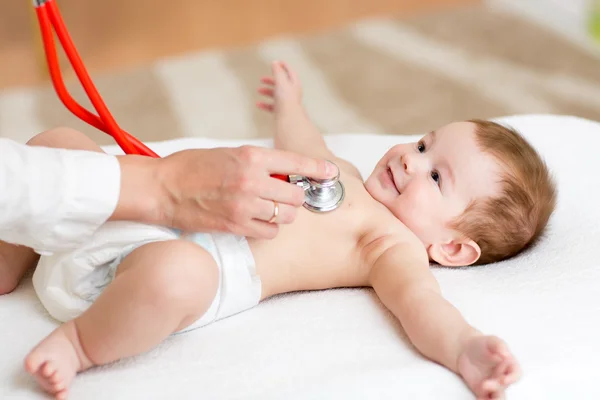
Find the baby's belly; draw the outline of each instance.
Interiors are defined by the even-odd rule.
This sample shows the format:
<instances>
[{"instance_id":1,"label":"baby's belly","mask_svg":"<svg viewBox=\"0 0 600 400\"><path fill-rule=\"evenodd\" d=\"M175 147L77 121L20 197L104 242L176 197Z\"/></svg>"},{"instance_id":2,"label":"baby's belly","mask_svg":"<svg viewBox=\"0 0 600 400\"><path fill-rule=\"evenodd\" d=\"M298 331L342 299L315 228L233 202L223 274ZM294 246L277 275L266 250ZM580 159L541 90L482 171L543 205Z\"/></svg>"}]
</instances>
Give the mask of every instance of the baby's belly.
<instances>
[{"instance_id":1,"label":"baby's belly","mask_svg":"<svg viewBox=\"0 0 600 400\"><path fill-rule=\"evenodd\" d=\"M280 226L280 231L276 238L271 240L263 240L249 239L248 241L256 262L257 271L263 284L263 297L268 297L280 293L303 290L315 290L336 287L361 286L365 284L366 278L361 266L362 262L358 248L358 237L356 228L347 224L341 224L338 217L329 221L315 221L315 217L327 217L322 215L299 218L291 225Z\"/></svg>"}]
</instances>

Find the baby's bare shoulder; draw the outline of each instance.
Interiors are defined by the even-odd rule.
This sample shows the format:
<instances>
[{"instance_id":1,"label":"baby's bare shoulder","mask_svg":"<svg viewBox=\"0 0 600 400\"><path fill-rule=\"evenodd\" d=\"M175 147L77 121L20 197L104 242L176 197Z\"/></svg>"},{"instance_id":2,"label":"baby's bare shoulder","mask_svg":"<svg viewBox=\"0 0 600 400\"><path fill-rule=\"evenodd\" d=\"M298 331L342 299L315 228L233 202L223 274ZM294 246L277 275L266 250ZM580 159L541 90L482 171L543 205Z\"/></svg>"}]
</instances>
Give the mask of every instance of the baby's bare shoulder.
<instances>
[{"instance_id":1,"label":"baby's bare shoulder","mask_svg":"<svg viewBox=\"0 0 600 400\"><path fill-rule=\"evenodd\" d=\"M425 249L425 247L415 234L397 219L381 218L381 220L372 220L373 223L363 236L362 247L363 254L365 254L368 265L372 265L384 254L393 247L395 256L408 259L421 258Z\"/></svg>"}]
</instances>

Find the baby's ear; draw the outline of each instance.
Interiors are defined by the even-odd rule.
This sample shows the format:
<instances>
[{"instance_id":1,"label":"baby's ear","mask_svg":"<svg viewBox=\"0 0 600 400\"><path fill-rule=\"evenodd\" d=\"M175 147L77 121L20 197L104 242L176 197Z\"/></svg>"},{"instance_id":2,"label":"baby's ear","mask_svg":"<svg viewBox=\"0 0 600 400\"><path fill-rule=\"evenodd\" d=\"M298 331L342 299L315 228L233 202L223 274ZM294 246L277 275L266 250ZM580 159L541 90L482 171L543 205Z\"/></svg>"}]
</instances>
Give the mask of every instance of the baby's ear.
<instances>
[{"instance_id":1,"label":"baby's ear","mask_svg":"<svg viewBox=\"0 0 600 400\"><path fill-rule=\"evenodd\" d=\"M432 244L428 249L429 257L440 265L452 267L468 266L476 262L481 257L481 249L477 243L467 238L455 239L447 243Z\"/></svg>"}]
</instances>

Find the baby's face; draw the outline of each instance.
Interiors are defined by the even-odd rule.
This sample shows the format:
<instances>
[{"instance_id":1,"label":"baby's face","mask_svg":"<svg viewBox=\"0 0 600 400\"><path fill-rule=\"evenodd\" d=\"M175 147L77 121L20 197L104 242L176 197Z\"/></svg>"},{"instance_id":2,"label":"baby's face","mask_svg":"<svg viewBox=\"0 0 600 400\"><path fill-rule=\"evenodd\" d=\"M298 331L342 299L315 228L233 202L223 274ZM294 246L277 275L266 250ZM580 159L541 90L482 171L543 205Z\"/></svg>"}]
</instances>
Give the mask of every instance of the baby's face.
<instances>
[{"instance_id":1,"label":"baby's face","mask_svg":"<svg viewBox=\"0 0 600 400\"><path fill-rule=\"evenodd\" d=\"M425 136L417 143L399 144L390 149L378 163L365 184L366 188L375 199L386 206L394 215L416 234L428 249L433 244L445 244L455 239L457 234L448 228L448 223L461 214L472 200L494 195L499 189L500 167L493 157L480 151L476 143L475 124L468 122L456 122L445 126Z\"/></svg>"}]
</instances>

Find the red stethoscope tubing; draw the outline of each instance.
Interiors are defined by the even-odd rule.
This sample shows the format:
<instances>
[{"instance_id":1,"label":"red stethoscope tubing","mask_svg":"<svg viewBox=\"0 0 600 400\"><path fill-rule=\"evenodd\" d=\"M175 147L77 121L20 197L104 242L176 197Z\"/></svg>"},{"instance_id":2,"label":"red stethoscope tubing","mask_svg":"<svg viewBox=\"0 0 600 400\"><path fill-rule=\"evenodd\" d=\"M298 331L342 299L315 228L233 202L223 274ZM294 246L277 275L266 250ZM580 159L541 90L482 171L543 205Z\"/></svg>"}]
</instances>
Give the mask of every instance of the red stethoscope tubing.
<instances>
[{"instance_id":1,"label":"red stethoscope tubing","mask_svg":"<svg viewBox=\"0 0 600 400\"><path fill-rule=\"evenodd\" d=\"M38 18L49 70L53 85L61 102L77 117L113 137L117 143L126 154L133 154L144 155L158 158L158 155L134 137L120 128L106 106L91 79L71 39L57 6L53 0L49 0L35 7ZM67 90L62 77L59 61L54 43L52 27L56 30L57 35L72 66L91 102L98 113L99 117L93 114L84 108L73 99Z\"/></svg>"},{"instance_id":2,"label":"red stethoscope tubing","mask_svg":"<svg viewBox=\"0 0 600 400\"><path fill-rule=\"evenodd\" d=\"M159 158L157 154L132 135L121 129L108 109L89 75L85 66L71 38L57 6L53 0L46 0L35 6L46 56L49 71L53 85L58 96L67 109L82 120L113 137L125 154L136 154ZM56 32L57 36L83 88L99 116L93 114L77 103L69 93L64 83L57 54L52 27ZM285 175L274 174L270 176L289 182L289 177Z\"/></svg>"}]
</instances>

